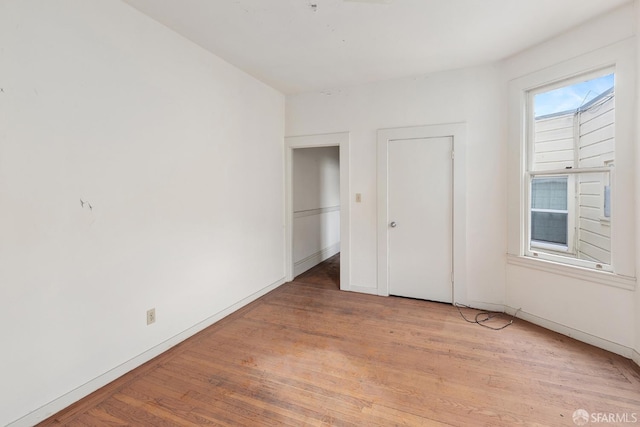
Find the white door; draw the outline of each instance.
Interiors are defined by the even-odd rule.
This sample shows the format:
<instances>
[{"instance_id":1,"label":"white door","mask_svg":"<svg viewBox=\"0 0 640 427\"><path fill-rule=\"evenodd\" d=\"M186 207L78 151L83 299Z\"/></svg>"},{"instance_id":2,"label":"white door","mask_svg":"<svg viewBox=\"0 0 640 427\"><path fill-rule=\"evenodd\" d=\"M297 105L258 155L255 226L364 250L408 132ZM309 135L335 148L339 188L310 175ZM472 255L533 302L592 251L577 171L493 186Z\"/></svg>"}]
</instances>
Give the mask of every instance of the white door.
<instances>
[{"instance_id":1,"label":"white door","mask_svg":"<svg viewBox=\"0 0 640 427\"><path fill-rule=\"evenodd\" d=\"M445 302L452 302L453 173L452 151L453 137L436 137L430 138L390 140L388 144L388 267L389 293L393 295Z\"/></svg>"}]
</instances>

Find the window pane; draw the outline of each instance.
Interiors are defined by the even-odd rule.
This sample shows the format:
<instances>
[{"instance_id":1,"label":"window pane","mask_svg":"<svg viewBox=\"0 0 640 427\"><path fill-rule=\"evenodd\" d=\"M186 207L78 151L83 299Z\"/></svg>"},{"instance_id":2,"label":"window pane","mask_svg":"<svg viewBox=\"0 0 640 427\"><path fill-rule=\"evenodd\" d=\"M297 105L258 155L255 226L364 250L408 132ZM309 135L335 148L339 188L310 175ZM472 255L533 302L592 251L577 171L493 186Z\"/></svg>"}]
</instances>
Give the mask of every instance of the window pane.
<instances>
[{"instance_id":1,"label":"window pane","mask_svg":"<svg viewBox=\"0 0 640 427\"><path fill-rule=\"evenodd\" d=\"M567 224L568 214L564 213L536 212L531 212L531 240L533 241L546 242L558 244L567 245Z\"/></svg>"},{"instance_id":2,"label":"window pane","mask_svg":"<svg viewBox=\"0 0 640 427\"><path fill-rule=\"evenodd\" d=\"M549 91L536 94L533 100L534 116L532 126L531 155L529 166L530 170L539 171L557 170L571 168L601 167L606 159L614 159L612 141L604 141L613 136L614 116L614 73L609 75L572 84ZM597 128L600 132L594 133Z\"/></svg>"},{"instance_id":3,"label":"window pane","mask_svg":"<svg viewBox=\"0 0 640 427\"><path fill-rule=\"evenodd\" d=\"M542 209L563 210L567 210L567 187L568 177L552 177L550 178L534 178L532 181L532 194L531 205L532 209Z\"/></svg>"},{"instance_id":4,"label":"window pane","mask_svg":"<svg viewBox=\"0 0 640 427\"><path fill-rule=\"evenodd\" d=\"M581 82L576 83L546 92L536 94L534 99L535 105L535 117L537 118L570 113L572 114L597 102L597 98L614 87L614 73Z\"/></svg>"}]
</instances>

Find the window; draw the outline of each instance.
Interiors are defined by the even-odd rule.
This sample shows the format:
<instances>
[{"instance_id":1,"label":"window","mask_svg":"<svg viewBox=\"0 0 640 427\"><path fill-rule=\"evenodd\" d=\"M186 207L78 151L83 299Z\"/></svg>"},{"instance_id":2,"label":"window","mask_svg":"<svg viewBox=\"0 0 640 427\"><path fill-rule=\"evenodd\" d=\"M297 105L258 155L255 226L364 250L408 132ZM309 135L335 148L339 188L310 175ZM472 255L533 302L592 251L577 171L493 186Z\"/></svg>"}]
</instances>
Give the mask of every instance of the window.
<instances>
[{"instance_id":1,"label":"window","mask_svg":"<svg viewBox=\"0 0 640 427\"><path fill-rule=\"evenodd\" d=\"M614 207L610 177L615 157L615 108L614 75L612 70L604 70L528 91L529 111L527 118L527 144L526 174L528 185L526 225L527 241L526 255L590 268L611 270L611 211Z\"/></svg>"},{"instance_id":2,"label":"window","mask_svg":"<svg viewBox=\"0 0 640 427\"><path fill-rule=\"evenodd\" d=\"M512 71L517 74L509 82L508 109L507 184L507 262L519 275L524 269L541 271L543 275L558 275L624 289L636 289L637 254L635 237L639 226L635 206L639 189L636 184L636 132L638 115L636 106L637 46L635 39L628 39L555 63L540 56L535 64L538 69L524 74L519 66ZM547 231L539 233L540 223L535 223L532 237L532 222L539 220L543 224L552 224L554 215L539 219L542 209L562 210L532 203L533 188L541 178L567 178L567 245L552 241ZM562 102L562 93L572 93L573 104ZM597 87L591 80L608 83Z\"/></svg>"},{"instance_id":3,"label":"window","mask_svg":"<svg viewBox=\"0 0 640 427\"><path fill-rule=\"evenodd\" d=\"M543 244L557 245L559 249L568 249L568 193L567 188L568 176L561 177L537 178L532 179L531 198L531 238L532 246Z\"/></svg>"}]
</instances>

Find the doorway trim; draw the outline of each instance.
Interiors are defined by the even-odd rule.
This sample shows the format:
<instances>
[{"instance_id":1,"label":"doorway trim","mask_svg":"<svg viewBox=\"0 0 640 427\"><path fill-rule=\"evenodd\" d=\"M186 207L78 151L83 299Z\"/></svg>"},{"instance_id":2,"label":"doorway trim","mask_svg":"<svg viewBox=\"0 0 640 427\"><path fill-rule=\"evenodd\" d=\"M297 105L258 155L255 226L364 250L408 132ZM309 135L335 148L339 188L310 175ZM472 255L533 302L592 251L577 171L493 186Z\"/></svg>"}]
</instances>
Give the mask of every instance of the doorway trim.
<instances>
[{"instance_id":1,"label":"doorway trim","mask_svg":"<svg viewBox=\"0 0 640 427\"><path fill-rule=\"evenodd\" d=\"M388 210L388 150L389 142L395 140L428 138L451 137L453 141L453 233L452 275L453 302L466 302L466 163L466 123L454 123L411 127L384 129L378 130L377 137L378 162L377 183L378 198L377 213L378 218L377 227L378 250L377 257L377 295L389 296L389 270L388 225L389 221Z\"/></svg>"},{"instance_id":2,"label":"doorway trim","mask_svg":"<svg viewBox=\"0 0 640 427\"><path fill-rule=\"evenodd\" d=\"M293 149L307 148L339 146L340 201L340 290L350 290L350 205L349 154L350 132L344 132L336 133L285 137L285 277L287 282L293 280L294 269L293 250L293 184L292 180L293 170Z\"/></svg>"}]
</instances>

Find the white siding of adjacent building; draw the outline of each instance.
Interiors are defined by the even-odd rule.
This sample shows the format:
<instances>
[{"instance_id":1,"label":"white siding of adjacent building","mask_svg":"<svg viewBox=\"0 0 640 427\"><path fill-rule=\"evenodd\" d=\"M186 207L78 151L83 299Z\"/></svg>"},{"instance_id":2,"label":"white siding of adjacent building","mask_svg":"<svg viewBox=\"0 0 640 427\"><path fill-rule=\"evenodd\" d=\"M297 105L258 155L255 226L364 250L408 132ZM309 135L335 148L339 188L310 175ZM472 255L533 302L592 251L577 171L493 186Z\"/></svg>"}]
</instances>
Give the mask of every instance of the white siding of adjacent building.
<instances>
[{"instance_id":1,"label":"white siding of adjacent building","mask_svg":"<svg viewBox=\"0 0 640 427\"><path fill-rule=\"evenodd\" d=\"M574 114L568 114L544 119L536 120L535 127L533 170L542 171L558 169L563 169L567 167L574 167Z\"/></svg>"},{"instance_id":2,"label":"white siding of adjacent building","mask_svg":"<svg viewBox=\"0 0 640 427\"><path fill-rule=\"evenodd\" d=\"M597 103L585 111L537 119L535 123L534 134L533 170L544 171L571 168L606 167L614 161L614 144L615 101L612 97L604 102ZM576 199L575 206L577 219L575 243L577 258L610 264L611 260L611 232L609 220L604 217L604 188L610 181L607 173L594 173L576 175Z\"/></svg>"},{"instance_id":3,"label":"white siding of adjacent building","mask_svg":"<svg viewBox=\"0 0 640 427\"><path fill-rule=\"evenodd\" d=\"M609 220L604 218L604 188L610 180L606 173L580 175L578 181L578 248L580 258L610 264L611 260L611 230ZM614 160L614 144L615 103L613 97L608 100L589 109L579 114L579 134L578 167L604 167Z\"/></svg>"}]
</instances>

